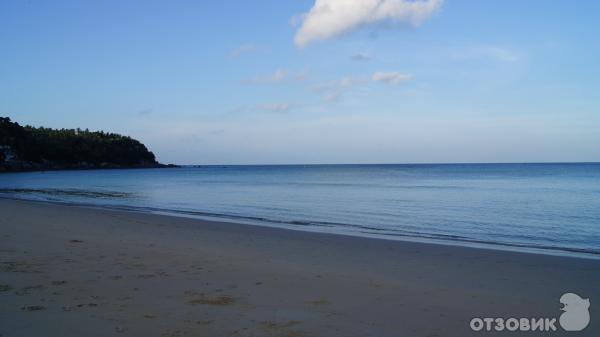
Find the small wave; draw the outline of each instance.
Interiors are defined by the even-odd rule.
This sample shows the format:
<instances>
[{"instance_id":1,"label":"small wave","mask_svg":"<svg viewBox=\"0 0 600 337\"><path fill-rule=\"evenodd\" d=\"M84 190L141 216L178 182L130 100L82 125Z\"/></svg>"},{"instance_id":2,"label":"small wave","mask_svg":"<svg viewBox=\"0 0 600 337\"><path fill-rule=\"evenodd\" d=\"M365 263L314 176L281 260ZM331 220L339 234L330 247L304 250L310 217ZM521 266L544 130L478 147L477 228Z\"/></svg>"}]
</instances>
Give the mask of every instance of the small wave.
<instances>
[{"instance_id":1,"label":"small wave","mask_svg":"<svg viewBox=\"0 0 600 337\"><path fill-rule=\"evenodd\" d=\"M459 242L475 244L479 244L500 247L510 247L540 250L551 252L560 252L575 253L600 257L600 250L581 248L566 247L545 245L530 243L532 244L525 244L513 243L501 241L483 240L463 237L461 236L441 234L432 234L422 233L416 234L394 233L388 233L390 232L384 234L386 235L400 237L421 238L438 240L452 242ZM365 234L380 234L378 233L362 232Z\"/></svg>"},{"instance_id":2,"label":"small wave","mask_svg":"<svg viewBox=\"0 0 600 337\"><path fill-rule=\"evenodd\" d=\"M0 193L11 194L39 194L51 196L74 196L78 197L99 198L128 198L134 195L131 193L112 191L98 191L75 189L24 189L18 188L10 189L4 188L0 189Z\"/></svg>"}]
</instances>

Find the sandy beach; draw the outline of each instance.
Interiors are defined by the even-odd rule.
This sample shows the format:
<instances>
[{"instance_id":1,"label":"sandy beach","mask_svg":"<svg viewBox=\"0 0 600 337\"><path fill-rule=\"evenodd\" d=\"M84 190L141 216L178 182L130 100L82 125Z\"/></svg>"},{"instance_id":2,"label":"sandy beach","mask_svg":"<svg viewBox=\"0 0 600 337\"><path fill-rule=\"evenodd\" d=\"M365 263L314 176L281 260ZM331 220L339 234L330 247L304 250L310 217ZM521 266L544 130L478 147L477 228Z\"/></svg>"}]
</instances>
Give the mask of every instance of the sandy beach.
<instances>
[{"instance_id":1,"label":"sandy beach","mask_svg":"<svg viewBox=\"0 0 600 337\"><path fill-rule=\"evenodd\" d=\"M566 292L573 292L591 300L591 324L581 333L559 331L534 335L599 336L600 326L594 308L600 301L600 260L420 243L392 241L323 234L131 212L0 199L0 337L33 336L424 336L450 336L533 335L516 332L495 333L470 331L469 322L474 317L560 317L559 297Z\"/></svg>"}]
</instances>

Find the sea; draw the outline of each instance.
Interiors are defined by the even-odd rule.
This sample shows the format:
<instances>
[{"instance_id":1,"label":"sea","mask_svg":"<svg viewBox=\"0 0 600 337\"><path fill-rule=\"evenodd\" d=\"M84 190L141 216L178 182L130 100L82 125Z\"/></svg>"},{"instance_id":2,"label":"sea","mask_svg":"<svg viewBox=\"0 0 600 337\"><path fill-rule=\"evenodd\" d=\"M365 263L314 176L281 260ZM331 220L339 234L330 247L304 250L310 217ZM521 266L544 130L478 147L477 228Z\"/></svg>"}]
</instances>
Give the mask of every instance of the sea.
<instances>
[{"instance_id":1,"label":"sea","mask_svg":"<svg viewBox=\"0 0 600 337\"><path fill-rule=\"evenodd\" d=\"M264 226L393 240L406 240L558 254L600 257L600 163L528 164L404 164L374 165L271 165L193 166L179 168L54 171L0 174L0 197L102 207L224 221Z\"/></svg>"}]
</instances>

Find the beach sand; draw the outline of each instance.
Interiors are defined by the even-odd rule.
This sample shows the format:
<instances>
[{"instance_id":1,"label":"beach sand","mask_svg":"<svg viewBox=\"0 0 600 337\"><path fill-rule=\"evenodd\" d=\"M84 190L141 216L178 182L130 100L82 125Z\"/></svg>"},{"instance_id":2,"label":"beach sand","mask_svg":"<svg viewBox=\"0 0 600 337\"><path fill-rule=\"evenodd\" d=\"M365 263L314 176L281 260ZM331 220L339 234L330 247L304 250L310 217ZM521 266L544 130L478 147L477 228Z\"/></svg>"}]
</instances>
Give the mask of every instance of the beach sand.
<instances>
[{"instance_id":1,"label":"beach sand","mask_svg":"<svg viewBox=\"0 0 600 337\"><path fill-rule=\"evenodd\" d=\"M0 336L303 336L522 336L600 336L600 283L600 260L431 244L360 238L113 210L0 199ZM468 325L472 317L560 317L559 297L566 292L573 292L591 300L591 323L583 333L563 332L557 322L558 331L554 333L472 332Z\"/></svg>"}]
</instances>

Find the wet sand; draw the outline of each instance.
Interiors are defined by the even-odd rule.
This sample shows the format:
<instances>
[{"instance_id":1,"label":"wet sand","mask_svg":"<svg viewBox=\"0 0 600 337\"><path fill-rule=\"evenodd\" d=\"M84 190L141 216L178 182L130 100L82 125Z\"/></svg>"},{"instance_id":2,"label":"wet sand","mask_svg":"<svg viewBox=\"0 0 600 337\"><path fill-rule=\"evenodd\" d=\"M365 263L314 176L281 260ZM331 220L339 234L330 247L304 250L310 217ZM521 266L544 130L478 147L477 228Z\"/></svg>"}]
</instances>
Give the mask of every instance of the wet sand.
<instances>
[{"instance_id":1,"label":"wet sand","mask_svg":"<svg viewBox=\"0 0 600 337\"><path fill-rule=\"evenodd\" d=\"M600 336L599 314L594 308L600 304L600 260L420 243L391 241L324 234L130 212L0 199L0 336L389 336L586 336ZM468 325L472 317L560 317L559 297L566 292L573 292L591 300L591 323L583 333L564 332L560 329L555 333L472 332Z\"/></svg>"}]
</instances>

